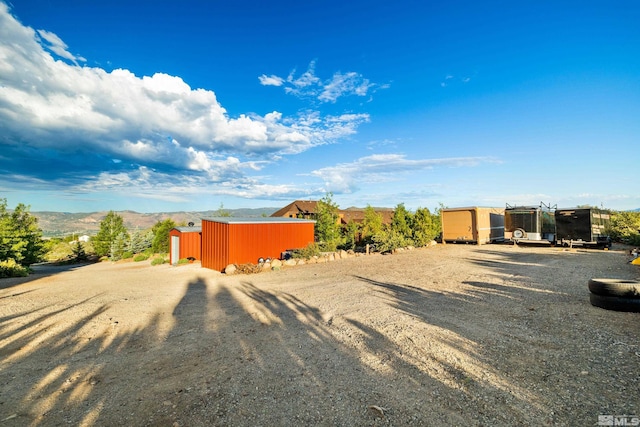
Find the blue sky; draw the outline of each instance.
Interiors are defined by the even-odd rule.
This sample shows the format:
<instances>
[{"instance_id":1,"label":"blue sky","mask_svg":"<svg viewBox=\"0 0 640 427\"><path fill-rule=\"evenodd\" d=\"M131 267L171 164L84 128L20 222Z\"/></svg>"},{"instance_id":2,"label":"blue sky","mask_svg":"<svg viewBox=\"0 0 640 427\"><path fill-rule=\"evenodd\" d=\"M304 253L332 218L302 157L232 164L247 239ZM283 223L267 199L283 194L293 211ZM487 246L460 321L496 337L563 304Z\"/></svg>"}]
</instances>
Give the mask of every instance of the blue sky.
<instances>
[{"instance_id":1,"label":"blue sky","mask_svg":"<svg viewBox=\"0 0 640 427\"><path fill-rule=\"evenodd\" d=\"M0 2L0 198L6 198L10 207L23 202L35 210L82 212L129 209L144 212L283 206L297 199L319 199L330 191L340 207L363 206L449 207L547 203L565 207L587 204L616 209L640 209L640 1L533 2L315 1L112 1L108 2L25 0Z\"/></svg>"}]
</instances>

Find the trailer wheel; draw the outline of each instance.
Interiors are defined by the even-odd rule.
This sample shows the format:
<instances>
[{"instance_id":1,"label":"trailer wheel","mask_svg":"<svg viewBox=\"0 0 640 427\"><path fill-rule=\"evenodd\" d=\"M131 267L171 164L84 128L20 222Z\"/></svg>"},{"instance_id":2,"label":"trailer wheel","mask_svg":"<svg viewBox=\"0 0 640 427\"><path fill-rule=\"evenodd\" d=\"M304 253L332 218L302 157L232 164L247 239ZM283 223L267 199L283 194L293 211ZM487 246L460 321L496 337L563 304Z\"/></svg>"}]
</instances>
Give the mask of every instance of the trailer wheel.
<instances>
[{"instance_id":1,"label":"trailer wheel","mask_svg":"<svg viewBox=\"0 0 640 427\"><path fill-rule=\"evenodd\" d=\"M525 237L525 231L522 229L518 228L513 231L513 237L517 239L521 239Z\"/></svg>"},{"instance_id":2,"label":"trailer wheel","mask_svg":"<svg viewBox=\"0 0 640 427\"><path fill-rule=\"evenodd\" d=\"M631 299L640 298L640 282L631 280L604 278L598 278L596 279L590 279L588 283L588 287L591 292L598 295Z\"/></svg>"},{"instance_id":3,"label":"trailer wheel","mask_svg":"<svg viewBox=\"0 0 640 427\"><path fill-rule=\"evenodd\" d=\"M613 296L605 296L592 293L590 295L590 302L593 306L609 310L628 312L640 312L640 298L625 298Z\"/></svg>"}]
</instances>

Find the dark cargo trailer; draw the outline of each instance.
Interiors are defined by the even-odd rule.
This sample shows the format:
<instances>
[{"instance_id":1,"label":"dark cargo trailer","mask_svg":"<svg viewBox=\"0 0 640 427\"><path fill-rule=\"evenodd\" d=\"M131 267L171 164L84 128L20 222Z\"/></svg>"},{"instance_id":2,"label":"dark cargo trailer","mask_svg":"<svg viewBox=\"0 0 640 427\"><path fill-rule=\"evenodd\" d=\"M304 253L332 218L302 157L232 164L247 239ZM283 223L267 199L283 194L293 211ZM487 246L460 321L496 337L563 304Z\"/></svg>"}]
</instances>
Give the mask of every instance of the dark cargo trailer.
<instances>
[{"instance_id":1,"label":"dark cargo trailer","mask_svg":"<svg viewBox=\"0 0 640 427\"><path fill-rule=\"evenodd\" d=\"M611 247L611 239L606 230L610 222L610 212L596 208L569 208L567 209L556 209L555 214L557 244L561 244L564 246L575 246L573 245L607 248Z\"/></svg>"}]
</instances>

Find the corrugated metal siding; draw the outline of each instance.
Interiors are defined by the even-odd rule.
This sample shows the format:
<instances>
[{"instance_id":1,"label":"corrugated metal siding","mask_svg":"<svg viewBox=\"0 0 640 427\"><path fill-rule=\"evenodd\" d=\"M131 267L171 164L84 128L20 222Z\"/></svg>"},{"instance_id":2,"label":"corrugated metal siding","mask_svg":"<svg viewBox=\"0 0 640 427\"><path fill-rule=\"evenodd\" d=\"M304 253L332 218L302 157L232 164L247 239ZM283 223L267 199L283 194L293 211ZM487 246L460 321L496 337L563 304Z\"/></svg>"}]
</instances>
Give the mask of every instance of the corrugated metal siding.
<instances>
[{"instance_id":1,"label":"corrugated metal siding","mask_svg":"<svg viewBox=\"0 0 640 427\"><path fill-rule=\"evenodd\" d=\"M172 229L169 234L171 240L171 236L178 236L180 241L179 246L179 259L182 259L192 257L197 260L201 260L201 240L202 232L183 232L176 229ZM170 250L170 263L172 264L177 263L178 260L173 260L172 255L173 251Z\"/></svg>"},{"instance_id":2,"label":"corrugated metal siding","mask_svg":"<svg viewBox=\"0 0 640 427\"><path fill-rule=\"evenodd\" d=\"M218 270L223 269L228 264L228 232L229 224L225 224L213 221L202 220L202 267Z\"/></svg>"},{"instance_id":3,"label":"corrugated metal siding","mask_svg":"<svg viewBox=\"0 0 640 427\"><path fill-rule=\"evenodd\" d=\"M314 223L309 222L299 223L245 223L227 224L214 221L202 220L202 266L216 270L222 270L229 264L257 263L259 258L270 258L275 259L280 258L282 252L288 249L303 248L314 241Z\"/></svg>"}]
</instances>

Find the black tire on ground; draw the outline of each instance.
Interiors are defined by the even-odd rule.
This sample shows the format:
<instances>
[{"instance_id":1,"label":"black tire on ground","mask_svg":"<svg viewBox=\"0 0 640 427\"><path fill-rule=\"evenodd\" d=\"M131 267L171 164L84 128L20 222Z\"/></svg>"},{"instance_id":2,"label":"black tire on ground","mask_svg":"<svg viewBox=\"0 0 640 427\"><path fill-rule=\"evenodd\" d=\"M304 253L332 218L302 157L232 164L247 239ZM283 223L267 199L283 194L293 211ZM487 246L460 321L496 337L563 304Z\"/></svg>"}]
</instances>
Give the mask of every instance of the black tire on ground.
<instances>
[{"instance_id":1,"label":"black tire on ground","mask_svg":"<svg viewBox=\"0 0 640 427\"><path fill-rule=\"evenodd\" d=\"M588 283L588 288L592 293L603 296L609 296L625 298L640 298L640 281L606 278L596 278L594 279L590 279Z\"/></svg>"},{"instance_id":2,"label":"black tire on ground","mask_svg":"<svg viewBox=\"0 0 640 427\"><path fill-rule=\"evenodd\" d=\"M590 293L590 302L593 306L609 310L625 312L640 312L640 299L625 298L610 296L604 296Z\"/></svg>"}]
</instances>

